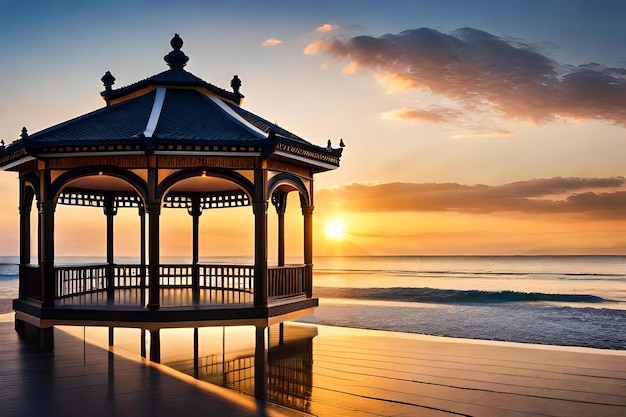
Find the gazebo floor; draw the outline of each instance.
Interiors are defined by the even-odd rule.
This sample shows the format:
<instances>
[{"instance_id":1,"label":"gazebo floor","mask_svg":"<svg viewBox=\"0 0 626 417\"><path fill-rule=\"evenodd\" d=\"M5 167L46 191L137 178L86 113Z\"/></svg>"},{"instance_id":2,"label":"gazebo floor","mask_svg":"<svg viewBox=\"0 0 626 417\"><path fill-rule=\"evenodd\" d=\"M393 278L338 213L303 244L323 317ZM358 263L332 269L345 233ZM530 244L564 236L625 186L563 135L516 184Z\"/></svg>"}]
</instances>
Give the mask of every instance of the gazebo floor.
<instances>
[{"instance_id":1,"label":"gazebo floor","mask_svg":"<svg viewBox=\"0 0 626 417\"><path fill-rule=\"evenodd\" d=\"M301 295L277 299L270 299L266 305L254 305L253 294L236 291L220 290L200 290L198 299L194 301L192 289L183 288L161 288L160 293L160 307L155 309L146 307L147 293L139 289L117 289L110 300L105 292L96 292L55 300L54 306L44 306L39 301L28 299L14 300L13 307L16 312L16 318L41 328L57 325L102 325L122 327L177 327L193 325L270 325L314 313L312 309L318 305L318 299Z\"/></svg>"},{"instance_id":2,"label":"gazebo floor","mask_svg":"<svg viewBox=\"0 0 626 417\"><path fill-rule=\"evenodd\" d=\"M254 300L253 294L247 292L227 290L205 289L200 289L198 300L194 301L192 288L160 288L160 305L163 307L180 307L191 306L198 307L221 306L229 304L253 304ZM60 307L65 306L135 306L140 307L146 305L148 298L148 289L133 288L135 289L115 289L112 300L108 298L106 291L94 292L60 299L55 301L55 305Z\"/></svg>"}]
</instances>

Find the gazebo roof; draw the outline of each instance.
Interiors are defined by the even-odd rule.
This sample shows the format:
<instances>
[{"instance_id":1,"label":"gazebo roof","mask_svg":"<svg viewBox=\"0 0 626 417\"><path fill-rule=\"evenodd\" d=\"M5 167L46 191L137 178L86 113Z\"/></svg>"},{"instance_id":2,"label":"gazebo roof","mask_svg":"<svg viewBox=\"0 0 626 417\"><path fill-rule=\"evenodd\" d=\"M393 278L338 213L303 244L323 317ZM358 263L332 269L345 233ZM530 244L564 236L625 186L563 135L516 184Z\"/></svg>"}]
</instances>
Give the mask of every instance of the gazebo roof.
<instances>
[{"instance_id":1,"label":"gazebo roof","mask_svg":"<svg viewBox=\"0 0 626 417\"><path fill-rule=\"evenodd\" d=\"M160 151L177 152L181 155L202 152L208 154L227 151L244 151L259 155L270 156L306 165L318 172L338 168L342 149L326 148L314 145L294 134L240 107L242 96L238 91L240 83L238 78L233 79L233 92L224 90L204 81L183 69L188 59L181 50L182 40L176 34L171 43L174 50L164 57L171 69L125 87L112 89L115 78L108 72L102 79L106 89L101 94L107 103L105 107L51 127L31 135L24 128L21 139L4 148L0 146L0 169L13 169L24 162L35 158L156 153Z\"/></svg>"}]
</instances>

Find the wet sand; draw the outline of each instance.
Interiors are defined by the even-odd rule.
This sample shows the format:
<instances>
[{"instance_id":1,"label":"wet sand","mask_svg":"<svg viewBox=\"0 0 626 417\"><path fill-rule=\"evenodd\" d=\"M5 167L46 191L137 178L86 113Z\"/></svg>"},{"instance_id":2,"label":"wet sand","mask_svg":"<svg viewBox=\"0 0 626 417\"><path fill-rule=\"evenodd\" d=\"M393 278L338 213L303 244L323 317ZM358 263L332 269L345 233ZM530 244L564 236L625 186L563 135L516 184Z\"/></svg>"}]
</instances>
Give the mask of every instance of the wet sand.
<instances>
[{"instance_id":1,"label":"wet sand","mask_svg":"<svg viewBox=\"0 0 626 417\"><path fill-rule=\"evenodd\" d=\"M317 326L317 335L312 339L313 362L309 413L320 416L564 416L626 416L626 351L618 351L458 339L389 332L321 326ZM46 389L44 399L54 406L75 399L72 410L80 410L80 402L91 409L107 409L111 400L119 412L107 415L144 415L136 401L154 411L153 398L170 398L176 405L178 395L200 405L223 410L233 408L226 415L261 415L250 397L199 381L163 365L153 364L124 349L114 348L113 353L91 346L89 352L100 352L102 370L82 366L84 343L57 329L57 350L42 372L51 367L57 372L44 375L45 388L41 383L19 385L2 371L0 405L6 411L7 392ZM27 376L36 372L40 359L22 356L19 362ZM16 339L11 327L12 314L4 314L4 337ZM81 415L60 408L48 415ZM75 376L73 372L59 380L65 369L81 370ZM8 345L3 338L1 352L10 350L16 344ZM70 382L76 392L60 389ZM271 410L273 416L292 412ZM128 383L137 385L139 390L129 390ZM114 393L113 397L102 395L103 390ZM169 404L162 404L163 410L173 410ZM308 326L312 325L290 323L289 326ZM10 417L28 413L8 413ZM84 388L86 383L93 385L94 389ZM110 361L113 356L117 359L112 367ZM137 400L126 401L132 394ZM188 405L181 405L180 415ZM127 361L135 364L129 370Z\"/></svg>"}]
</instances>

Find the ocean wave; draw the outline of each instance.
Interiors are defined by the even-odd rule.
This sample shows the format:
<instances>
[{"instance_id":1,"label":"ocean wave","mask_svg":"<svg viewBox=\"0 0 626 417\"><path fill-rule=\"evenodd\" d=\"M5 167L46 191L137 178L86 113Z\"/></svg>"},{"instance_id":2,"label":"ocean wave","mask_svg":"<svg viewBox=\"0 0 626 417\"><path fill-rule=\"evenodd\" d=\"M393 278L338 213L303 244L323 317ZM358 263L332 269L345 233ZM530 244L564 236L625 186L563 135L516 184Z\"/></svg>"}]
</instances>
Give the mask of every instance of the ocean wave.
<instances>
[{"instance_id":1,"label":"ocean wave","mask_svg":"<svg viewBox=\"0 0 626 417\"><path fill-rule=\"evenodd\" d=\"M622 279L626 279L626 275L614 273L593 273L587 272L583 273L561 272L542 272L520 271L473 271L451 270L408 270L386 269L315 269L315 273L320 274L347 275L374 275L379 274L390 275L413 276L490 276L498 277L509 276L548 277L554 277L562 279L572 278L573 279L588 277L593 278L601 278L605 277L610 279L615 278Z\"/></svg>"},{"instance_id":2,"label":"ocean wave","mask_svg":"<svg viewBox=\"0 0 626 417\"><path fill-rule=\"evenodd\" d=\"M499 303L522 302L535 302L542 301L546 302L589 303L600 303L608 301L601 297L583 294L562 294L530 293L510 291L453 290L428 288L405 288L401 287L389 288L350 288L314 287L314 296L324 298L338 298L369 299L395 301L429 303Z\"/></svg>"}]
</instances>

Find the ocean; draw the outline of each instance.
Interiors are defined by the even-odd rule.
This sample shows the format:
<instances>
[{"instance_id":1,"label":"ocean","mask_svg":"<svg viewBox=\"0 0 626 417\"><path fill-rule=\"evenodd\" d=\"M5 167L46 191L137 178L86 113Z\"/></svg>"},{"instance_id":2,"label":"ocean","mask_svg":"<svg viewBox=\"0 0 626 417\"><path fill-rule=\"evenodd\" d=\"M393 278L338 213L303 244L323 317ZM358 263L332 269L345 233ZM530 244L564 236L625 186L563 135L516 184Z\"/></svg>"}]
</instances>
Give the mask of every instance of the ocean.
<instances>
[{"instance_id":1,"label":"ocean","mask_svg":"<svg viewBox=\"0 0 626 417\"><path fill-rule=\"evenodd\" d=\"M314 295L321 299L314 315L304 317L299 321L326 325L476 339L626 350L626 256L404 256L400 257L381 256L377 257L315 257ZM0 257L0 298L15 298L17 294L18 257ZM94 262L93 258L74 258L71 263ZM219 258L216 262L237 262L238 258Z\"/></svg>"}]
</instances>

